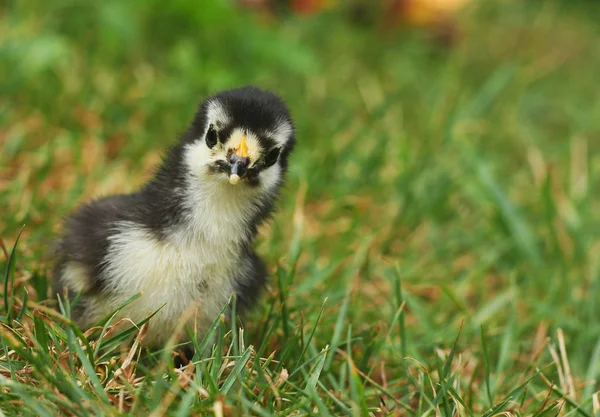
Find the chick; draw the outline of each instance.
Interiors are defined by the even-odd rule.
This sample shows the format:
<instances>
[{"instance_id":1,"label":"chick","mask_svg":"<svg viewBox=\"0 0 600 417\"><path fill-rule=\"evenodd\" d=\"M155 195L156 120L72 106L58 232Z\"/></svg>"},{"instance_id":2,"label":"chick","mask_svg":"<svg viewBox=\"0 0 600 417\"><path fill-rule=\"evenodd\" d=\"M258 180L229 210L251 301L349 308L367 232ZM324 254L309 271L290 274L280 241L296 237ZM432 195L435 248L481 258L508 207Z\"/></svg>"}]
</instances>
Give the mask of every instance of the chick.
<instances>
[{"instance_id":1,"label":"chick","mask_svg":"<svg viewBox=\"0 0 600 417\"><path fill-rule=\"evenodd\" d=\"M105 197L83 205L67 218L57 243L53 288L56 295L80 295L72 315L76 323L83 329L90 328L138 293L142 295L120 311L117 318L128 318L137 323L151 312L159 311L150 321L144 342L145 346L160 346L173 335L179 321L185 319L202 337L234 293L237 297L237 304L242 311L255 303L265 282L267 273L265 265L252 248L258 228L273 211L275 201L284 182L290 153L295 145L294 126L288 109L282 100L272 93L249 86L221 92L207 99L200 105L189 128L167 154L151 180L135 193ZM176 335L181 342L185 337Z\"/></svg>"}]
</instances>

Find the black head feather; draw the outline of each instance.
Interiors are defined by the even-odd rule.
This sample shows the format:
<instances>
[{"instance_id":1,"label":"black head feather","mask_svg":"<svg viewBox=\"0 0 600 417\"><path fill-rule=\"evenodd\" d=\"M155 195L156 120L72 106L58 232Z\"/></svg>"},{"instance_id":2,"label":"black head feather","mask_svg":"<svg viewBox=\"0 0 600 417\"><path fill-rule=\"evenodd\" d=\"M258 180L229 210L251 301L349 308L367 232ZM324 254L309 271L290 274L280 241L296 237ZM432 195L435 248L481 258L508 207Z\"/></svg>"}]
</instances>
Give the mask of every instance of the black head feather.
<instances>
[{"instance_id":1,"label":"black head feather","mask_svg":"<svg viewBox=\"0 0 600 417\"><path fill-rule=\"evenodd\" d=\"M257 134L263 148L269 150L278 145L267 137L267 133L276 130L281 124L287 123L293 131L281 151L281 158L282 166L287 166L287 158L295 145L294 125L289 110L281 98L268 91L262 90L254 86L246 86L239 88L223 91L204 100L200 105L193 122L184 136L183 142L191 142L201 137L205 134L207 126L207 116L211 103L218 103L225 109L230 120L230 124L219 127L219 137L227 137L234 128L241 128L249 130Z\"/></svg>"}]
</instances>

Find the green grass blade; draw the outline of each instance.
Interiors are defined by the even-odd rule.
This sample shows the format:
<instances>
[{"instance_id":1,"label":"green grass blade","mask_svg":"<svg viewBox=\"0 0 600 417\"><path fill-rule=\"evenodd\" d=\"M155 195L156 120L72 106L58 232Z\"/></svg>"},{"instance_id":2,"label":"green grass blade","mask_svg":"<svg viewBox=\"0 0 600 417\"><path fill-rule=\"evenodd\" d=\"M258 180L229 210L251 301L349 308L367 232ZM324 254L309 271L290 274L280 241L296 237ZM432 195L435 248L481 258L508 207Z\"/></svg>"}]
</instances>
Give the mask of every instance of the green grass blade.
<instances>
[{"instance_id":1,"label":"green grass blade","mask_svg":"<svg viewBox=\"0 0 600 417\"><path fill-rule=\"evenodd\" d=\"M305 390L310 388L311 389L315 389L320 376L325 364L325 361L327 357L328 346L326 346L321 352L318 357L317 361L313 367L313 368L309 374L306 383Z\"/></svg>"},{"instance_id":2,"label":"green grass blade","mask_svg":"<svg viewBox=\"0 0 600 417\"><path fill-rule=\"evenodd\" d=\"M14 288L13 286L15 269L16 255L16 251L19 240L24 229L26 225L23 225L20 230L18 234L14 244L11 250L7 264L4 279L4 298L5 320L8 325L10 325L12 320L12 314L13 296ZM10 285L10 293L9 290L9 283Z\"/></svg>"},{"instance_id":3,"label":"green grass blade","mask_svg":"<svg viewBox=\"0 0 600 417\"><path fill-rule=\"evenodd\" d=\"M493 407L493 397L491 388L490 383L490 365L489 356L485 334L483 326L481 326L481 339L484 363L485 379L485 383L486 393L489 405L489 407Z\"/></svg>"},{"instance_id":4,"label":"green grass blade","mask_svg":"<svg viewBox=\"0 0 600 417\"><path fill-rule=\"evenodd\" d=\"M236 363L234 367L230 373L220 389L221 393L226 394L232 387L236 380L242 380L244 373L245 367L250 358L253 349L250 345L238 359L236 359Z\"/></svg>"},{"instance_id":5,"label":"green grass blade","mask_svg":"<svg viewBox=\"0 0 600 417\"><path fill-rule=\"evenodd\" d=\"M93 364L89 361L88 355L92 356L92 352L84 353L76 338L71 345L75 350L78 356L87 375L88 376L96 394L106 405L109 401L105 391L97 375Z\"/></svg>"}]
</instances>

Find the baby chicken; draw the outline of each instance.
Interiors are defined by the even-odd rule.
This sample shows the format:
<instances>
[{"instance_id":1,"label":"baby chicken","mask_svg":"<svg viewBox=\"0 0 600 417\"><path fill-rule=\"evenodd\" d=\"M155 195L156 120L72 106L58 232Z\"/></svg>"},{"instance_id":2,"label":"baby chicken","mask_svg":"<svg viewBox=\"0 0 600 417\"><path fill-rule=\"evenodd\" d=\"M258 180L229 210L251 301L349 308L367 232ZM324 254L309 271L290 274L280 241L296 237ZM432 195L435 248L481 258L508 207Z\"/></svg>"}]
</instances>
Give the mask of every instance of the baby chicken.
<instances>
[{"instance_id":1,"label":"baby chicken","mask_svg":"<svg viewBox=\"0 0 600 417\"><path fill-rule=\"evenodd\" d=\"M172 147L150 181L133 194L109 196L83 205L67 218L56 248L56 263L54 273L54 292L63 296L81 294L72 315L77 324L84 329L92 326L137 294L142 295L123 309L116 318L128 318L136 323L152 312L159 311L150 321L144 342L145 346L159 346L172 336L179 321L184 318L202 337L234 293L242 310L255 303L266 278L266 266L251 247L259 226L270 215L286 174L289 156L295 144L294 126L289 111L283 101L275 95L255 87L244 87L221 92L205 100L200 106L191 124L178 143Z\"/></svg>"}]
</instances>

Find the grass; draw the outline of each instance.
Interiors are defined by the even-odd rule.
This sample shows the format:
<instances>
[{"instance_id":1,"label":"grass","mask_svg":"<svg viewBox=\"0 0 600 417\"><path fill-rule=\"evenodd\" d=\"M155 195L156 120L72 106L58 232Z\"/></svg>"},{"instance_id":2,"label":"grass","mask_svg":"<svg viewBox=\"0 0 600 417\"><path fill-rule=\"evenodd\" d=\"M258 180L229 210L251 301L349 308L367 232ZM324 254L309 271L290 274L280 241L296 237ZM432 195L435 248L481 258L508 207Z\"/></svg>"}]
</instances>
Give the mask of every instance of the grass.
<instances>
[{"instance_id":1,"label":"grass","mask_svg":"<svg viewBox=\"0 0 600 417\"><path fill-rule=\"evenodd\" d=\"M105 1L85 5L79 2L27 0L0 5L0 234L7 256L0 256L4 282L0 310L0 416L98 415L222 415L593 416L600 412L600 196L600 104L596 89L600 65L597 6L594 2L522 1L482 2L458 17L464 39L450 48L438 45L418 30L392 34L351 24L333 13L270 22L218 2ZM274 220L262 232L257 247L271 267L270 287L253 313L244 320L214 321L215 351L205 359L198 354L191 365L175 370L170 345L158 353L139 350L145 327L119 334L112 319L85 335L69 320L70 305L61 305L56 313L47 297L51 261L46 246L60 227L60 219L80 202L97 195L129 191L143 183L164 148L184 129L201 97L218 89L252 83L276 90L287 99L297 123L299 145L292 159L289 181Z\"/></svg>"}]
</instances>

